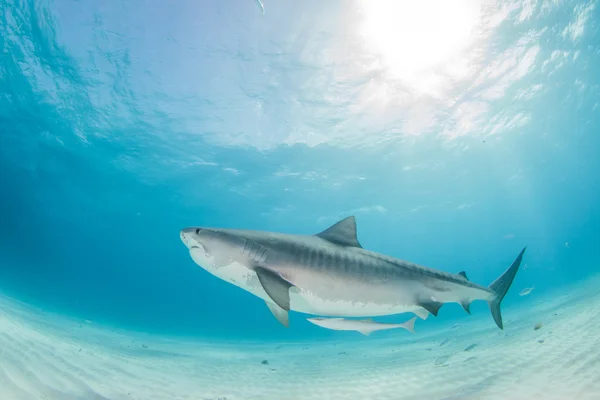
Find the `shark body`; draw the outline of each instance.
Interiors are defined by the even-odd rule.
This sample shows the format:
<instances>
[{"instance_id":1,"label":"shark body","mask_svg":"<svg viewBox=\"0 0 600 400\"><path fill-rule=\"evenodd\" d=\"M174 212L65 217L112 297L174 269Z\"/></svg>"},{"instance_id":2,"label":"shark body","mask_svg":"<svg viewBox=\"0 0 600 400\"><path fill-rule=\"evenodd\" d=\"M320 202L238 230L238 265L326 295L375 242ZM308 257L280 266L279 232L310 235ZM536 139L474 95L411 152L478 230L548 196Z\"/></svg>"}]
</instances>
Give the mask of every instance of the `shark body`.
<instances>
[{"instance_id":1,"label":"shark body","mask_svg":"<svg viewBox=\"0 0 600 400\"><path fill-rule=\"evenodd\" d=\"M364 249L357 240L355 217L348 217L316 235L302 235L246 230L192 227L180 230L180 236L194 262L212 274L251 293L264 300L275 317L285 326L289 326L289 310L315 315L335 317L370 317L412 312L424 320L430 313L436 316L443 303L458 302L468 313L471 302L475 300L487 301L497 326L503 328L500 304L520 267L525 247L509 268L488 287L481 286L468 280L464 272L453 274L426 267Z\"/></svg>"}]
</instances>

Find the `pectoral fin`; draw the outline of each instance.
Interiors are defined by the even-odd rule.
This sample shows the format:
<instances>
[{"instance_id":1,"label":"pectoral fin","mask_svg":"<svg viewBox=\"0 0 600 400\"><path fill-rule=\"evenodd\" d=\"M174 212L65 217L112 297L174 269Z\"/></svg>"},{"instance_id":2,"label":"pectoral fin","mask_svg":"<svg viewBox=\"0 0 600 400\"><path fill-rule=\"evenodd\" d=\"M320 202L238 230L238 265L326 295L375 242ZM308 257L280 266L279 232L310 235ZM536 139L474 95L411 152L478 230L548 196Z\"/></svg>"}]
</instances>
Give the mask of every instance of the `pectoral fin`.
<instances>
[{"instance_id":1,"label":"pectoral fin","mask_svg":"<svg viewBox=\"0 0 600 400\"><path fill-rule=\"evenodd\" d=\"M265 301L265 302L269 309L275 317L281 324L287 328L289 327L289 316L288 311L287 311L280 307L276 304L268 301Z\"/></svg>"},{"instance_id":2,"label":"pectoral fin","mask_svg":"<svg viewBox=\"0 0 600 400\"><path fill-rule=\"evenodd\" d=\"M290 304L289 289L292 285L278 274L262 267L256 267L254 270L263 288L268 295L279 307L285 311L290 311Z\"/></svg>"}]
</instances>

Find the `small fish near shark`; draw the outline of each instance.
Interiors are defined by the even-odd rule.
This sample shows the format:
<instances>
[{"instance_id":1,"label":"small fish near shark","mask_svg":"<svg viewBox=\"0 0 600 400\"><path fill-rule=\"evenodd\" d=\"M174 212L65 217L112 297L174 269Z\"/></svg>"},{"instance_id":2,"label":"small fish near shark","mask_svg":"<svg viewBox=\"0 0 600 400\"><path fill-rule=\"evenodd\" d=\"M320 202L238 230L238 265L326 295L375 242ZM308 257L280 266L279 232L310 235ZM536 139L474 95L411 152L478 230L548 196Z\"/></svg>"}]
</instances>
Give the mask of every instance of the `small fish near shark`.
<instances>
[{"instance_id":1,"label":"small fish near shark","mask_svg":"<svg viewBox=\"0 0 600 400\"><path fill-rule=\"evenodd\" d=\"M519 293L519 296L526 296L528 295L534 290L535 286L533 286L531 287L526 288L522 289Z\"/></svg>"},{"instance_id":2,"label":"small fish near shark","mask_svg":"<svg viewBox=\"0 0 600 400\"><path fill-rule=\"evenodd\" d=\"M364 249L358 241L355 217L351 215L316 235L301 235L237 229L192 227L180 230L180 236L194 262L218 278L241 288L264 300L267 306L280 323L289 327L289 310L326 317L376 317L410 312L425 320L430 313L435 316L445 303L456 302L470 314L470 304L475 300L487 301L496 325L503 330L500 305L511 285L519 268L526 248L522 250L510 267L487 287L469 281L464 272L453 274L430 268Z\"/></svg>"},{"instance_id":3,"label":"small fish near shark","mask_svg":"<svg viewBox=\"0 0 600 400\"><path fill-rule=\"evenodd\" d=\"M332 330L353 331L357 331L366 336L367 336L376 331L394 329L399 328L403 328L414 334L414 325L417 317L414 317L403 323L399 324L381 323L368 319L357 320L341 318L318 318L307 318L308 321L316 325Z\"/></svg>"}]
</instances>

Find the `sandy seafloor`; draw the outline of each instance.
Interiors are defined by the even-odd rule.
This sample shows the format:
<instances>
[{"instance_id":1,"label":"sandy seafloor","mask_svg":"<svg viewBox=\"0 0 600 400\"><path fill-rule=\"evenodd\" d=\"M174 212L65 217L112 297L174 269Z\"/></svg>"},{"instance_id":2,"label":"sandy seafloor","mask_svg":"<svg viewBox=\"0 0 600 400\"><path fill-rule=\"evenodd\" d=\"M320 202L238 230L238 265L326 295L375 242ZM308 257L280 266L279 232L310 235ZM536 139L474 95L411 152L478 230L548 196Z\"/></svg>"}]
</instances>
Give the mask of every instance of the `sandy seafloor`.
<instances>
[{"instance_id":1,"label":"sandy seafloor","mask_svg":"<svg viewBox=\"0 0 600 400\"><path fill-rule=\"evenodd\" d=\"M392 335L377 339L377 332L363 340L278 343L203 342L198 340L168 338L106 328L89 321L81 321L44 313L7 297L0 297L0 400L62 399L324 399L600 399L600 275L576 286L562 287L553 294L531 300L528 307L508 307L504 309L505 331L497 330L489 315L474 315L453 329L444 324L434 333L411 335L403 330L397 330L398 337ZM544 324L540 330L533 329L537 322Z\"/></svg>"}]
</instances>

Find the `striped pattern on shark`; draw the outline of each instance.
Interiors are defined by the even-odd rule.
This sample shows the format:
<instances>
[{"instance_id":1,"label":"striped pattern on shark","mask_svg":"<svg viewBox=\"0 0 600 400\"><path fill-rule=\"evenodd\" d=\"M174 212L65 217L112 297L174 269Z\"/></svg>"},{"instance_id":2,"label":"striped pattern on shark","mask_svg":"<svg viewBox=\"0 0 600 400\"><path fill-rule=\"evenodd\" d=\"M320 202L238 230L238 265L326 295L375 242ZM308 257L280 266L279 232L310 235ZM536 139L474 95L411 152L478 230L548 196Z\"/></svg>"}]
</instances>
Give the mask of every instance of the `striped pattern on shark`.
<instances>
[{"instance_id":1,"label":"striped pattern on shark","mask_svg":"<svg viewBox=\"0 0 600 400\"><path fill-rule=\"evenodd\" d=\"M275 317L285 326L289 326L289 310L315 315L337 317L370 317L412 312L424 320L431 312L435 317L443 304L451 302L459 303L470 314L470 304L476 300L487 301L497 327L503 329L500 305L512 283L521 263L525 248L520 253L511 266L497 279L487 287L469 281L465 272L454 274L430 268L364 249L358 241L355 218L351 215L316 235L302 235L235 229L192 227L181 230L180 236L194 262L212 274L251 293L264 300Z\"/></svg>"}]
</instances>

